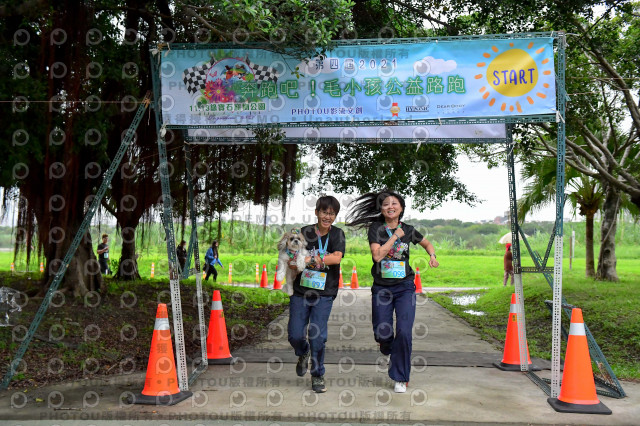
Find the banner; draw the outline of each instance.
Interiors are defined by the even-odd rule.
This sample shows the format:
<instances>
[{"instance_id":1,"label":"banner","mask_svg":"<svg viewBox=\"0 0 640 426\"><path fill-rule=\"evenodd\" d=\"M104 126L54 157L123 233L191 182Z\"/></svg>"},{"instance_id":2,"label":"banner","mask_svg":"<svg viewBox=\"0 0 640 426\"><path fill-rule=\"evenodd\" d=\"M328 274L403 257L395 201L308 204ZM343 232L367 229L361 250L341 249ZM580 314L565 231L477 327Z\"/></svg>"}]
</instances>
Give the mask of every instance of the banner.
<instances>
[{"instance_id":1,"label":"banner","mask_svg":"<svg viewBox=\"0 0 640 426\"><path fill-rule=\"evenodd\" d=\"M321 57L313 58L307 62L269 51L255 48L229 49L214 48L197 50L173 48L161 53L161 105L164 124L173 127L239 127L279 123L283 126L293 126L334 123L338 127L353 123L376 126L388 121L419 120L482 117L503 117L554 114L556 102L553 38L523 37L467 40L447 39L409 43L343 44Z\"/></svg>"},{"instance_id":2,"label":"banner","mask_svg":"<svg viewBox=\"0 0 640 426\"><path fill-rule=\"evenodd\" d=\"M352 127L298 127L282 128L286 140L302 143L322 143L329 139L344 142L371 142L380 143L400 141L404 143L428 143L435 140L457 141L462 143L469 142L473 139L483 139L483 142L506 143L506 128L504 124L477 124L473 125L411 126L374 126ZM216 142L228 142L242 143L255 142L255 135L251 129L239 128L218 128L210 129L203 128L199 129L188 129L186 135L186 141L199 143Z\"/></svg>"}]
</instances>

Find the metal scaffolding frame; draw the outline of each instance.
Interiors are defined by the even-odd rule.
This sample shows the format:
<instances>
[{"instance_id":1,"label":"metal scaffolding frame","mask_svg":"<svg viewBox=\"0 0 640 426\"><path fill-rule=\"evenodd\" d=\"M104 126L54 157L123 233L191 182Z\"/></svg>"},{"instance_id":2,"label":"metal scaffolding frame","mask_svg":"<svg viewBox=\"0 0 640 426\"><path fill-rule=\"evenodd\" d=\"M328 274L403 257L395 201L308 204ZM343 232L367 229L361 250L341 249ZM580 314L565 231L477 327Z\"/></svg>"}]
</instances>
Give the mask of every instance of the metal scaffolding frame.
<instances>
[{"instance_id":1,"label":"metal scaffolding frame","mask_svg":"<svg viewBox=\"0 0 640 426\"><path fill-rule=\"evenodd\" d=\"M507 139L474 138L464 139L438 139L422 141L399 139L387 139L345 140L333 138L314 140L299 138L285 139L283 143L309 144L328 143L505 143L508 153L508 174L512 240L521 369L550 396L558 397L560 385L560 345L562 307L570 316L570 310L562 295L562 260L565 163L565 61L566 35L562 32L501 35L448 37L436 40L472 40L553 37L556 42L556 74L557 110L548 114L513 117L475 117L397 121L395 125L506 124ZM164 44L150 50L153 87L153 107L156 119L158 152L160 158L159 175L161 183L163 204L162 217L166 237L176 356L176 366L180 391L186 391L207 368L206 331L197 230L197 218L194 203L194 180L191 174L191 145L208 144L247 144L256 142L245 139L188 140L186 129L229 127L212 125L177 125L165 126L162 122L160 107L159 60ZM558 126L557 139L557 153L556 222L543 260L529 245L517 221L515 176L512 129L515 123L556 122ZM552 313L552 370L551 386L528 369L526 342L526 333L522 273L543 273L553 290ZM185 150L191 230L186 268L181 272L177 259L165 136L167 129L185 130ZM105 175L104 180L92 202L82 223L29 329L6 373L0 388L7 388L56 291L77 248L126 150L133 139L144 112L150 103L150 95L147 94L122 142L121 146ZM201 356L195 358L190 374L187 368L179 281L195 273L201 348ZM610 392L604 395L624 398L624 392L587 328L591 356L606 366L612 379L606 383ZM286 127L360 126L375 125L375 121L337 122L287 123ZM521 267L520 238L521 235L536 267ZM230 45L174 44L173 48L194 49L228 47ZM555 247L553 271L546 265L553 243ZM380 44L380 41L359 40L357 45ZM402 39L393 42L412 43L418 39ZM195 261L194 268L188 269L192 255ZM260 43L241 46L260 48ZM263 128L279 124L261 124ZM437 39L419 39L419 41L432 41Z\"/></svg>"}]
</instances>

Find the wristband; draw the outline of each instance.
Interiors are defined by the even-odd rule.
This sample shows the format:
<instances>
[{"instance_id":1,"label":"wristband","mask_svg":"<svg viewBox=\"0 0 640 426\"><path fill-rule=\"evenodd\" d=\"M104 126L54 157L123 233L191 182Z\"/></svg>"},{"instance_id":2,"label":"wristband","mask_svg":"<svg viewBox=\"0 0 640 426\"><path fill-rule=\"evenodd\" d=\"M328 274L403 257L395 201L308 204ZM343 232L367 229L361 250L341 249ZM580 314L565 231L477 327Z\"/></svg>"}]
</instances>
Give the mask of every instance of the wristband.
<instances>
[{"instance_id":1,"label":"wristband","mask_svg":"<svg viewBox=\"0 0 640 426\"><path fill-rule=\"evenodd\" d=\"M430 254L430 257L434 257L433 258L437 259L437 257L435 253L435 252L432 254Z\"/></svg>"}]
</instances>

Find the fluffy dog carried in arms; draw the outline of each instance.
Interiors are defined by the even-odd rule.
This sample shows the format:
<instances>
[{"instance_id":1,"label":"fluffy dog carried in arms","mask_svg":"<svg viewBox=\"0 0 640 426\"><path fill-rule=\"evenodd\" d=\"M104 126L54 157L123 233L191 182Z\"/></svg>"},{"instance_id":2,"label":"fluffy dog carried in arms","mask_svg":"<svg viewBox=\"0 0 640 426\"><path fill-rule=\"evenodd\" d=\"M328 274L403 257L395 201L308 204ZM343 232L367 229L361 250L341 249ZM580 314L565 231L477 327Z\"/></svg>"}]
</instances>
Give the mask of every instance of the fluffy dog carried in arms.
<instances>
[{"instance_id":1,"label":"fluffy dog carried in arms","mask_svg":"<svg viewBox=\"0 0 640 426\"><path fill-rule=\"evenodd\" d=\"M294 229L284 234L277 246L279 254L278 259L278 266L276 278L281 283L286 273L286 282L281 289L291 296L293 293L293 284L297 274L303 271L306 265L305 258L310 255L306 248L307 242L303 234L299 230ZM296 265L297 270L293 270L289 268L289 264Z\"/></svg>"}]
</instances>

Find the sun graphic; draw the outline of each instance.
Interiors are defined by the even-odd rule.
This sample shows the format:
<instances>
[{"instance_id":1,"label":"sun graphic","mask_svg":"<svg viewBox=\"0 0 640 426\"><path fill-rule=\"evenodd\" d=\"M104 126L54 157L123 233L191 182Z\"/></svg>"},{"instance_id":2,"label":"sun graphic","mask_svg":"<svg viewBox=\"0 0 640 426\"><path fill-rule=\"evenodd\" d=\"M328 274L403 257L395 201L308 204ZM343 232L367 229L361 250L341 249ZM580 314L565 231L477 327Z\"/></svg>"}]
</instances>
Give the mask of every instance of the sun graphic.
<instances>
[{"instance_id":1,"label":"sun graphic","mask_svg":"<svg viewBox=\"0 0 640 426\"><path fill-rule=\"evenodd\" d=\"M533 105L536 97L542 99L548 98L546 94L542 92L538 84L540 79L553 81L553 65L548 57L537 63L529 52L535 52L536 57L541 55L547 47L536 48L533 41L527 45L526 50L514 47L514 42L509 42L509 48L502 52L495 46L490 47L492 52L486 52L482 55L487 60L476 64L478 68L487 69L482 73L475 75L475 79L486 77L487 84L479 89L483 99L488 99L489 106L499 105L501 112L508 110L513 113L514 109L519 113L523 113L523 106L525 99L528 104ZM548 89L552 86L547 82L543 82L542 87Z\"/></svg>"}]
</instances>

